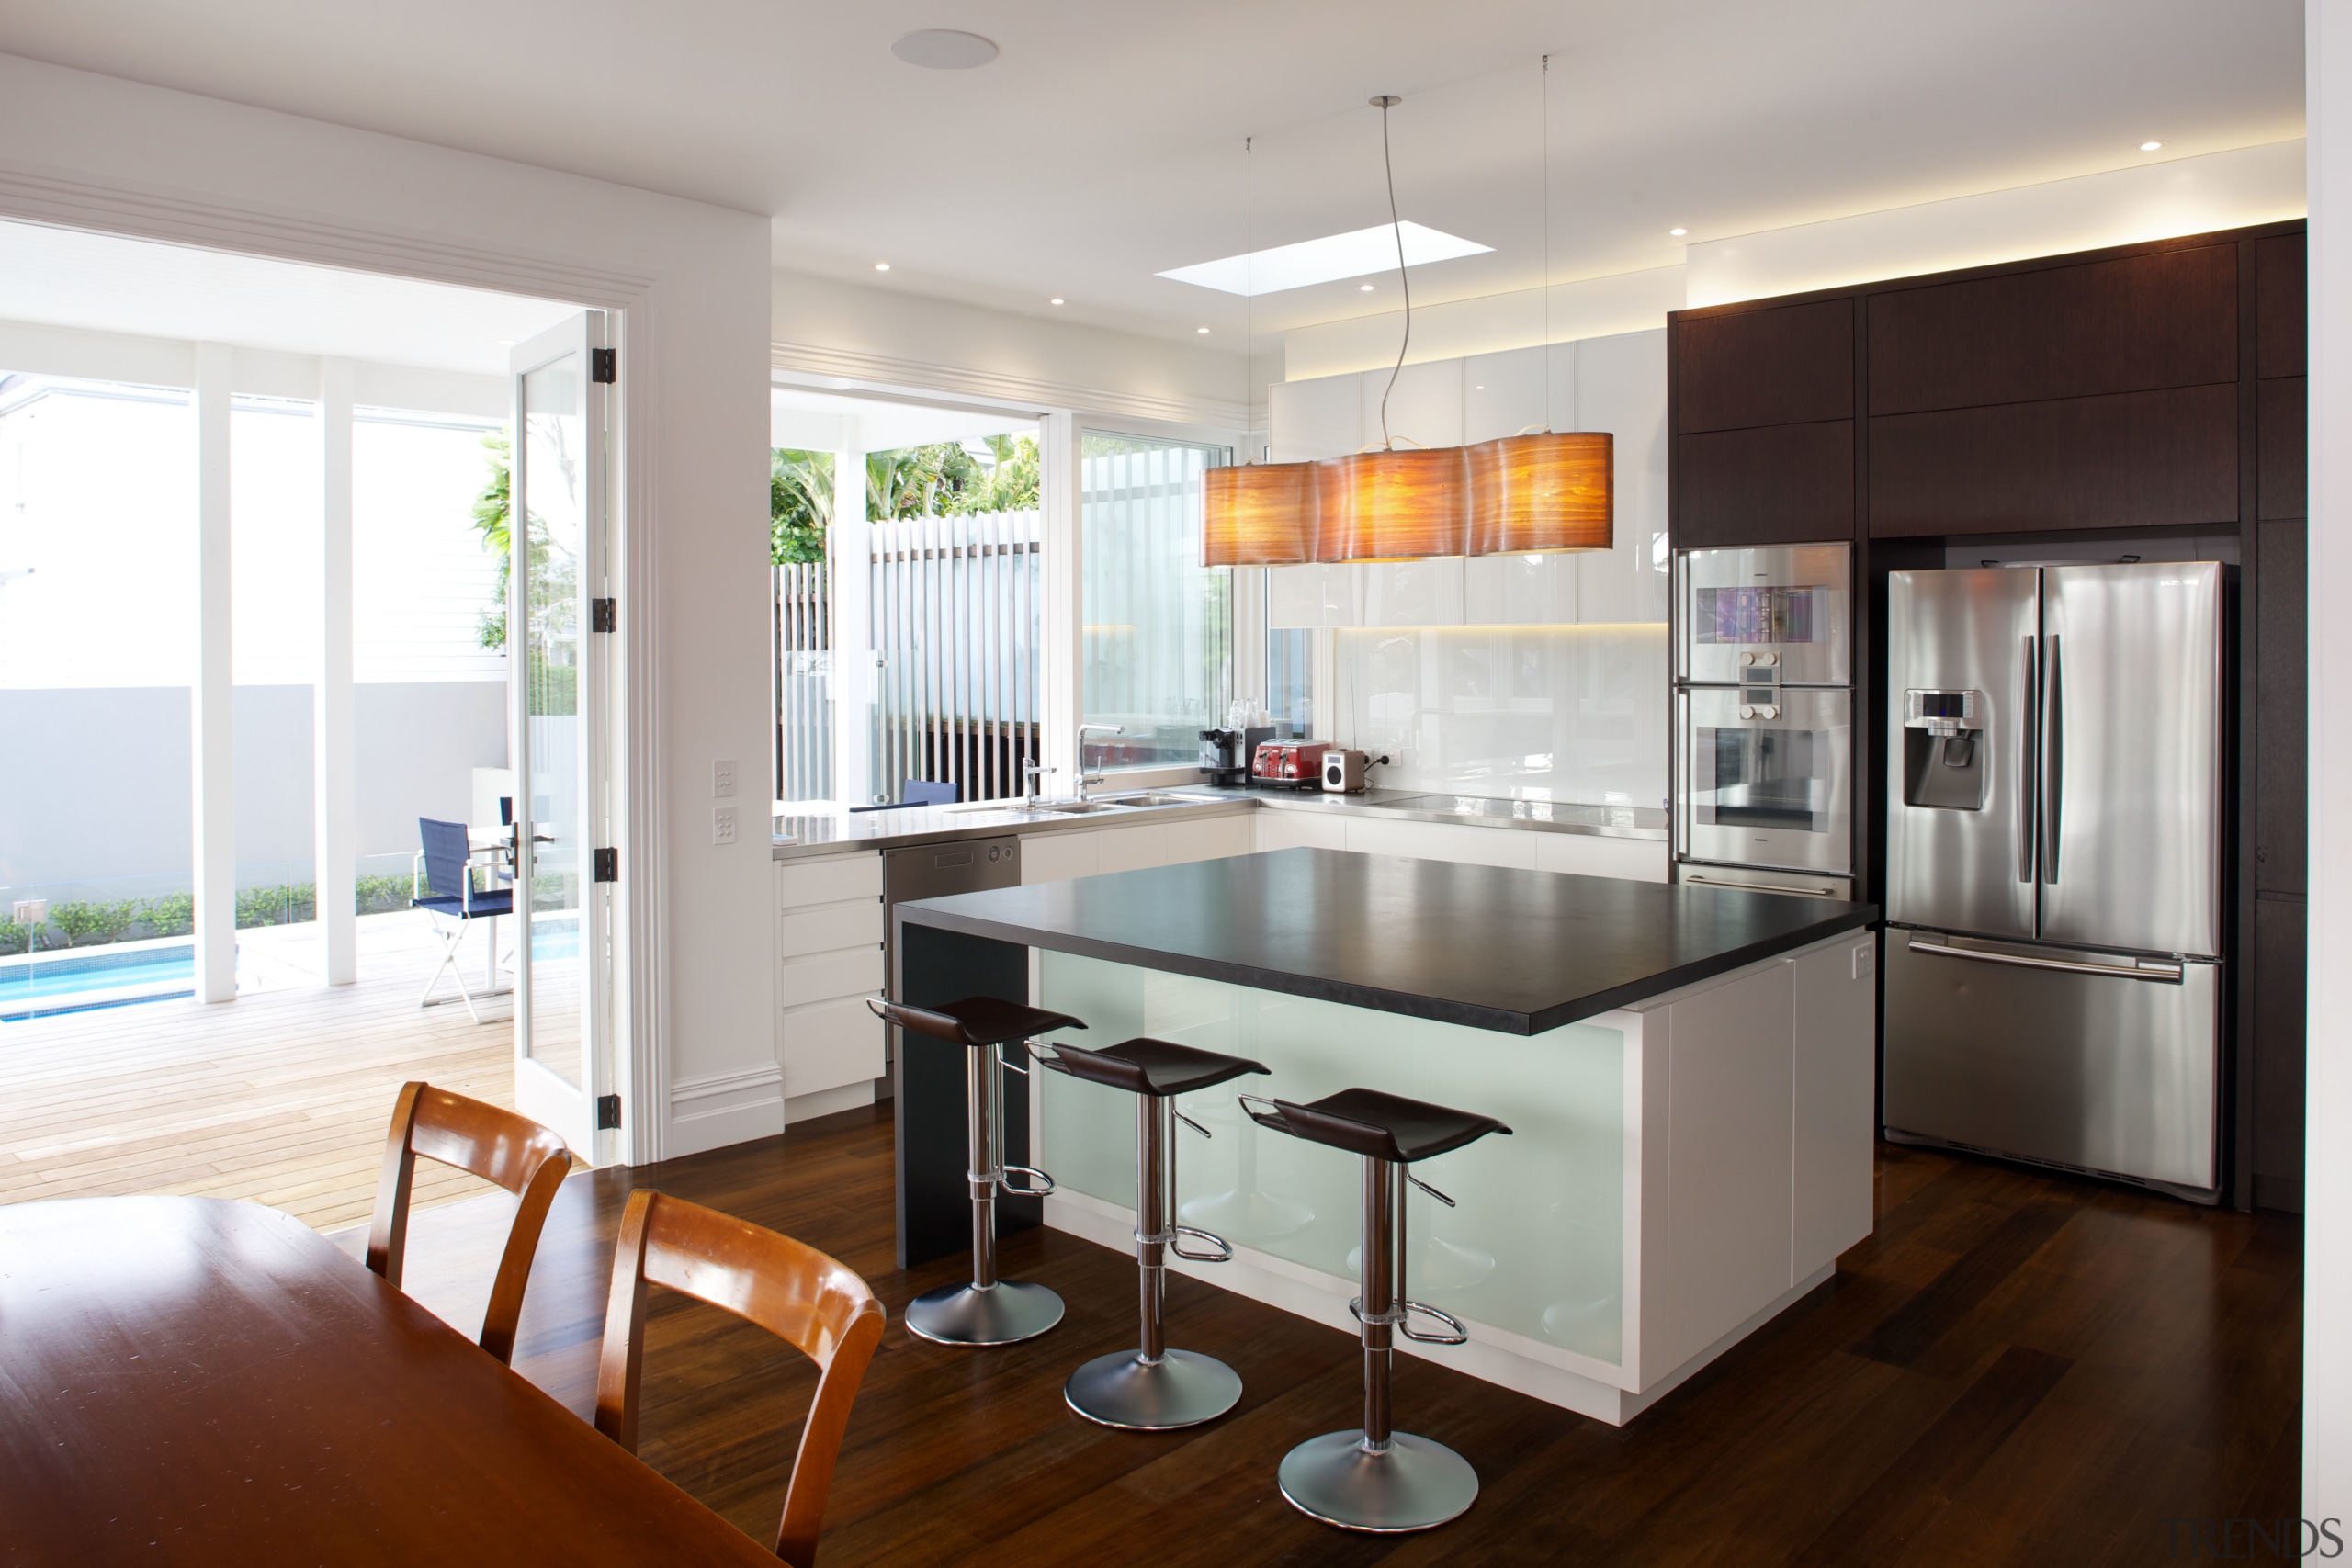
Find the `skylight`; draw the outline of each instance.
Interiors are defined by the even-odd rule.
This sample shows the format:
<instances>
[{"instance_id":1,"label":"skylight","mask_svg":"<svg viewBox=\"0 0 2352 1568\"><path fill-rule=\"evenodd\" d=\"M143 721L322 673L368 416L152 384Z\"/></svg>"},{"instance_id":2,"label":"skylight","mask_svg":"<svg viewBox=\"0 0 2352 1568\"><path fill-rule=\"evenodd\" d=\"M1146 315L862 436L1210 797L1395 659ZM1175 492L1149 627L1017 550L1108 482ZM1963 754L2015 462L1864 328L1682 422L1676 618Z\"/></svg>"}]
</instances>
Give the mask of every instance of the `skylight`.
<instances>
[{"instance_id":1,"label":"skylight","mask_svg":"<svg viewBox=\"0 0 2352 1568\"><path fill-rule=\"evenodd\" d=\"M1253 296L1393 270L1397 263L1397 236L1389 225L1382 225L1160 272L1159 276L1233 294ZM1406 265L1414 265L1488 252L1494 248L1406 220L1400 225Z\"/></svg>"}]
</instances>

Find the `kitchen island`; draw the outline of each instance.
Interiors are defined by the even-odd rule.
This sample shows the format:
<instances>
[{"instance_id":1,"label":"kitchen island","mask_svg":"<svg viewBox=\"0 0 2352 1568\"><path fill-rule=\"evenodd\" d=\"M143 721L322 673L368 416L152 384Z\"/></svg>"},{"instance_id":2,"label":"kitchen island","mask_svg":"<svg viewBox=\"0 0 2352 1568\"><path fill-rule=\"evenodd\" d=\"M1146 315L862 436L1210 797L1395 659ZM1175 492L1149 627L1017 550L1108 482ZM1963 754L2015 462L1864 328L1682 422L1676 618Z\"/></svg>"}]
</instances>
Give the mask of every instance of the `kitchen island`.
<instances>
[{"instance_id":1,"label":"kitchen island","mask_svg":"<svg viewBox=\"0 0 2352 1568\"><path fill-rule=\"evenodd\" d=\"M1499 1117L1516 1130L1415 1168L1461 1206L1411 1199L1407 1290L1470 1324L1468 1346L1415 1352L1615 1424L1629 1418L1833 1272L1836 1256L1871 1230L1875 945L1864 904L1297 848L899 905L894 996L922 1005L980 993L1035 1002L1087 1020L1075 1043L1104 1046L1141 1033L1259 1059L1272 1070L1177 1102L1214 1140L1184 1134L1177 1157L1179 1218L1234 1242L1234 1263L1182 1267L1210 1282L1350 1330L1357 1234L1356 1161L1260 1130L1238 1111L1235 1090L1305 1101L1357 1084ZM999 1202L1002 1230L1043 1223L1124 1250L1132 1247L1135 1162L1132 1101L1115 1092L1042 1071L1008 1097L1007 1158L1044 1166L1062 1186L1052 1199ZM909 1266L967 1246L962 1051L909 1039L898 1056L899 1249Z\"/></svg>"}]
</instances>

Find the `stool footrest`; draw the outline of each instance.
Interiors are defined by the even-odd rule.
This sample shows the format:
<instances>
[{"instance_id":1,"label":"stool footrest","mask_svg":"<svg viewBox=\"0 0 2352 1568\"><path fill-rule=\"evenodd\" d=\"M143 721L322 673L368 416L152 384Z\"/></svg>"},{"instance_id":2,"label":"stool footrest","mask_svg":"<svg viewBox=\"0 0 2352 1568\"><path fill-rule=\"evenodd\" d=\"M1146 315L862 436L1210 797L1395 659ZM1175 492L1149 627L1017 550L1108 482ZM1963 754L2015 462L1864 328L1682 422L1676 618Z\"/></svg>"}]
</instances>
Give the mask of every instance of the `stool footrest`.
<instances>
[{"instance_id":1,"label":"stool footrest","mask_svg":"<svg viewBox=\"0 0 2352 1568\"><path fill-rule=\"evenodd\" d=\"M1234 1256L1234 1247L1228 1240L1211 1233L1193 1227L1180 1224L1173 1227L1174 1235L1178 1239L1170 1243L1170 1249L1178 1258L1192 1261L1217 1263L1231 1261ZM1194 1252L1185 1250L1182 1243L1182 1237L1191 1237L1219 1249L1214 1252Z\"/></svg>"},{"instance_id":2,"label":"stool footrest","mask_svg":"<svg viewBox=\"0 0 2352 1568\"><path fill-rule=\"evenodd\" d=\"M998 1179L998 1185L1008 1195L1022 1197L1041 1197L1054 1195L1057 1190L1057 1185L1049 1174L1039 1168L1007 1163ZM1025 1176L1043 1186L1020 1187L1004 1179L1015 1175Z\"/></svg>"}]
</instances>

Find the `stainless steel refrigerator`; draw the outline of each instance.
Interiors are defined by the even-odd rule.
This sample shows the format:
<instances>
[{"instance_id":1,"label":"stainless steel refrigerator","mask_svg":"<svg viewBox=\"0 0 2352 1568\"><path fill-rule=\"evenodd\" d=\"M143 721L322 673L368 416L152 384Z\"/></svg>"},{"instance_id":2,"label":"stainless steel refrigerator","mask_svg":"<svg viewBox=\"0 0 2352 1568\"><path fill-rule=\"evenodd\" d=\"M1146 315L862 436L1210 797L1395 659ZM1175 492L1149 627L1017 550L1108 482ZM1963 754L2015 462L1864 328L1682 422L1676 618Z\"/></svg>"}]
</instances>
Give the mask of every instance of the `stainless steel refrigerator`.
<instances>
[{"instance_id":1,"label":"stainless steel refrigerator","mask_svg":"<svg viewBox=\"0 0 2352 1568\"><path fill-rule=\"evenodd\" d=\"M1889 1138L1950 1145L2132 1180L2204 1202L2218 1199L2222 924L2223 582L2220 565L2207 561L1896 572L1890 575L1887 919L1883 1119Z\"/></svg>"}]
</instances>

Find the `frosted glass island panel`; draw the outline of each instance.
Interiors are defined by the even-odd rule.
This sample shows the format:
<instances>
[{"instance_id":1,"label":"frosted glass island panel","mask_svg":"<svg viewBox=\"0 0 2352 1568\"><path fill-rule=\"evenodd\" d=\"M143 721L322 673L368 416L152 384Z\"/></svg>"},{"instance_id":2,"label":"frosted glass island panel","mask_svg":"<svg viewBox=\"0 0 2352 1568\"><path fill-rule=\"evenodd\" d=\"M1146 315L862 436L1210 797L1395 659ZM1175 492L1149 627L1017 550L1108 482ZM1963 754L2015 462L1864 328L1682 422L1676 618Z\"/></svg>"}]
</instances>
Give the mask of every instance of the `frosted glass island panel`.
<instances>
[{"instance_id":1,"label":"frosted glass island panel","mask_svg":"<svg viewBox=\"0 0 2352 1568\"><path fill-rule=\"evenodd\" d=\"M1177 1110L1211 1129L1211 1141L1178 1127L1176 1190L1180 1220L1262 1253L1343 1279L1357 1275L1362 1162L1353 1156L1260 1128L1240 1112L1236 1091L1306 1101L1356 1085L1495 1116L1514 1130L1413 1167L1415 1173L1458 1201L1452 1211L1417 1190L1408 1198L1408 1293L1462 1317L1616 1365L1622 1357L1625 1037L1620 1031L1581 1022L1530 1037L1432 1021L1040 950L1039 1005L1085 1019L1091 1027L1048 1037L1099 1050L1141 1034L1258 1060L1272 1070L1177 1100ZM1048 1071L1039 1074L1040 1164L1066 1189L1130 1209L1136 1203L1136 1097Z\"/></svg>"}]
</instances>

